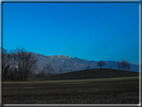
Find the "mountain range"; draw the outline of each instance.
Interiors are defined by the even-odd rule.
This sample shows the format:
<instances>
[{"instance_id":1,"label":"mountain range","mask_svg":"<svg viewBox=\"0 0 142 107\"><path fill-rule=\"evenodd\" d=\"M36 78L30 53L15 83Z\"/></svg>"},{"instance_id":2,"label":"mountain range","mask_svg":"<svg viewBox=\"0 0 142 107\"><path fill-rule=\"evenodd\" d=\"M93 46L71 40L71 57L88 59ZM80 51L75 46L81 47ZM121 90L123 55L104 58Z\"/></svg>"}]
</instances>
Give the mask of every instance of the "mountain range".
<instances>
[{"instance_id":1,"label":"mountain range","mask_svg":"<svg viewBox=\"0 0 142 107\"><path fill-rule=\"evenodd\" d=\"M91 69L99 68L99 66L97 66L97 61L89 61L84 59L80 59L76 57L73 58L69 56L61 55L46 56L41 54L35 53L34 52L35 57L39 60L37 64L38 64L36 72L37 72L43 68L43 66L44 68L46 64L50 63L52 66L52 68L54 68L56 73L58 73L61 68L63 71L64 72L68 72L81 70L85 70L88 65L92 68ZM110 64L111 66L111 68L114 69L118 69L117 64L117 62L115 61L104 61L106 64L101 68L110 68ZM139 71L139 65L133 64L131 64L131 68L130 71L140 72Z\"/></svg>"}]
</instances>

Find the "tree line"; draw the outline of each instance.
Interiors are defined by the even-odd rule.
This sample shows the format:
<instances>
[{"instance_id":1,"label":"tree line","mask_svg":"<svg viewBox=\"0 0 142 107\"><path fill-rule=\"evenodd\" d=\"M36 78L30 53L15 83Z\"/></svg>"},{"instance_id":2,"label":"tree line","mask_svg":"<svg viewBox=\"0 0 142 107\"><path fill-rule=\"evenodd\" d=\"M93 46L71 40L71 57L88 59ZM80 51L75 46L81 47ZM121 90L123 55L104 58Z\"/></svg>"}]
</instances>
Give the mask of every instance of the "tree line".
<instances>
[{"instance_id":1,"label":"tree line","mask_svg":"<svg viewBox=\"0 0 142 107\"><path fill-rule=\"evenodd\" d=\"M33 73L38 66L37 64L38 60L34 55L35 54L31 52L27 52L24 48L17 48L9 51L5 49L2 49L2 80L5 81L23 81L28 80L28 79ZM55 72L55 70L50 63L48 63L40 70L36 76L37 77L45 77L43 76L53 75ZM122 60L122 62L117 62L117 65L118 69L129 70L131 69L130 63L125 60ZM98 61L97 64L100 68L101 69L105 64L105 62L103 61ZM63 73L63 70L60 68L58 73ZM91 67L89 65L85 68L87 69L91 69ZM110 69L112 68L110 64ZM72 67L70 71L72 72Z\"/></svg>"},{"instance_id":2,"label":"tree line","mask_svg":"<svg viewBox=\"0 0 142 107\"><path fill-rule=\"evenodd\" d=\"M42 77L49 76L54 74L55 70L50 63L47 63L39 72L36 76L37 77Z\"/></svg>"},{"instance_id":3,"label":"tree line","mask_svg":"<svg viewBox=\"0 0 142 107\"><path fill-rule=\"evenodd\" d=\"M130 70L131 68L131 66L129 62L125 60L122 60L122 62L117 62L117 66L119 70L123 69L124 70Z\"/></svg>"},{"instance_id":4,"label":"tree line","mask_svg":"<svg viewBox=\"0 0 142 107\"><path fill-rule=\"evenodd\" d=\"M38 61L38 59L33 55L35 54L31 52L27 52L24 48L17 48L9 51L5 49L2 49L2 80L5 81L23 81L28 80L29 77L43 77L47 76L52 75L55 73L55 70L50 63L47 63L42 69L38 71L38 74L36 74L34 73L38 67L37 63ZM59 69L59 73L63 73L63 70L61 69Z\"/></svg>"},{"instance_id":5,"label":"tree line","mask_svg":"<svg viewBox=\"0 0 142 107\"><path fill-rule=\"evenodd\" d=\"M9 81L23 81L28 80L29 75L32 73L35 68L36 70L38 60L34 55L32 52L28 52L23 48L18 48L8 51L6 49L2 49L2 80Z\"/></svg>"},{"instance_id":6,"label":"tree line","mask_svg":"<svg viewBox=\"0 0 142 107\"><path fill-rule=\"evenodd\" d=\"M117 66L119 70L130 70L131 68L131 66L129 62L125 60L122 60L122 62L117 61L119 62L117 62ZM100 69L101 69L103 65L104 67L105 63L104 61L98 61L97 64L98 67L99 65ZM90 65L89 65L85 68L87 69L91 69ZM110 64L109 68L112 69L111 65Z\"/></svg>"}]
</instances>

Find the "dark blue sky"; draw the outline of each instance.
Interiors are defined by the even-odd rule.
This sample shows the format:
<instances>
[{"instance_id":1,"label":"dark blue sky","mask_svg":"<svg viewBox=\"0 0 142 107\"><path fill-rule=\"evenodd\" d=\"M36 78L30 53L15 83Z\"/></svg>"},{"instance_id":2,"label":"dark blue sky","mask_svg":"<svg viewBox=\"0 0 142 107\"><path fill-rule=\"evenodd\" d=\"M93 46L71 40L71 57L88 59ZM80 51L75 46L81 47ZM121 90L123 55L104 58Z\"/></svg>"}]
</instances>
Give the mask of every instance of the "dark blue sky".
<instances>
[{"instance_id":1,"label":"dark blue sky","mask_svg":"<svg viewBox=\"0 0 142 107\"><path fill-rule=\"evenodd\" d=\"M77 57L83 59L99 61L99 60L110 61L108 60L116 61L120 61L124 59L132 63L138 64L139 60L139 3L3 3L3 47L6 49L11 49L19 47L24 47L26 50L42 54L49 56L54 55L66 55L72 57Z\"/></svg>"}]
</instances>

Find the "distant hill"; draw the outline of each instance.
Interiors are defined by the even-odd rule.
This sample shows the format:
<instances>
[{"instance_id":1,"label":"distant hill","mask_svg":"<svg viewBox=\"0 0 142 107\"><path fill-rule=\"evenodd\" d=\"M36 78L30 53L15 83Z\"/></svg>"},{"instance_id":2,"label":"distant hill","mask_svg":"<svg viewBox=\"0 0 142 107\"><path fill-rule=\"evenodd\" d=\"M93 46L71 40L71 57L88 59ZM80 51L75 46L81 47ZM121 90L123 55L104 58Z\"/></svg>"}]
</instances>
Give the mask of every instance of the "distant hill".
<instances>
[{"instance_id":1,"label":"distant hill","mask_svg":"<svg viewBox=\"0 0 142 107\"><path fill-rule=\"evenodd\" d=\"M46 80L66 80L81 79L90 79L105 78L109 78L124 77L128 77L137 76L140 74L137 72L128 71L120 70L104 69L92 69L88 70L84 70L73 72L66 73L54 75L44 78Z\"/></svg>"},{"instance_id":2,"label":"distant hill","mask_svg":"<svg viewBox=\"0 0 142 107\"><path fill-rule=\"evenodd\" d=\"M46 56L41 54L34 53L35 56L39 59L38 64L38 70L40 70L48 63L50 63L55 70L57 74L60 68L61 69L65 72L70 72L72 68L72 72L73 71L85 70L86 68L86 66L90 65L91 69L95 69L100 67L97 66L97 61L89 61L84 59L80 59L76 57L73 58L69 56L61 55ZM117 62L113 61L105 61L106 65L102 67L105 68L109 68L110 64L112 67L112 69L118 69L117 66ZM139 72L139 65L131 64L131 71Z\"/></svg>"}]
</instances>

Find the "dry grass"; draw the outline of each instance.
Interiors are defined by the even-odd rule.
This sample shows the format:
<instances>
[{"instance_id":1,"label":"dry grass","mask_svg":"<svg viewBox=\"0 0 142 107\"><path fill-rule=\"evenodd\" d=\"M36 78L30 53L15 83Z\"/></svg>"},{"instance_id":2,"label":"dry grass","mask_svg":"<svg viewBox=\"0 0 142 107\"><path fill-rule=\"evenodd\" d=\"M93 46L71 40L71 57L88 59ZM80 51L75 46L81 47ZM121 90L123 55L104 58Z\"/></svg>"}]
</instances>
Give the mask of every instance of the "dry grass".
<instances>
[{"instance_id":1,"label":"dry grass","mask_svg":"<svg viewBox=\"0 0 142 107\"><path fill-rule=\"evenodd\" d=\"M39 78L39 80L68 80L83 79L91 79L106 78L111 78L126 77L139 76L139 72L135 72L122 70L110 69L91 69L89 70L83 70L79 71L71 72L60 74L54 75L47 77L43 78Z\"/></svg>"},{"instance_id":2,"label":"dry grass","mask_svg":"<svg viewBox=\"0 0 142 107\"><path fill-rule=\"evenodd\" d=\"M73 80L53 80L37 81L17 82L3 82L3 91L2 89L3 98L2 100L3 104L54 104L138 104L139 102L139 78L137 77L122 77L120 78L113 78L97 79L93 79Z\"/></svg>"}]
</instances>

